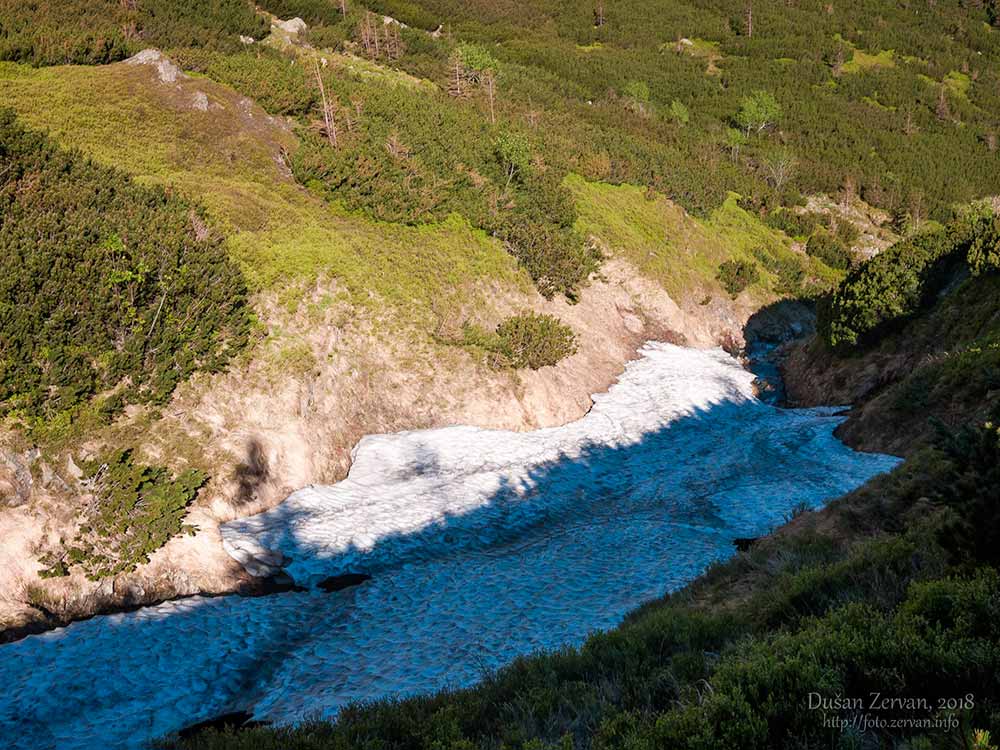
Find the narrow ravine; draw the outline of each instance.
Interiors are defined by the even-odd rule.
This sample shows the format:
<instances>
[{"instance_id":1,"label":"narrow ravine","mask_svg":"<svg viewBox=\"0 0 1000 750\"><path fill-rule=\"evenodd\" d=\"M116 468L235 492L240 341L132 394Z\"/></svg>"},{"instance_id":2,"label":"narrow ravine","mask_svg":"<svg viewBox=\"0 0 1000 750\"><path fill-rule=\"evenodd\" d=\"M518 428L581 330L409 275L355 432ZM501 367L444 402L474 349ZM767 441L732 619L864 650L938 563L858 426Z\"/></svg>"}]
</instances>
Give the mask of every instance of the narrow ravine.
<instances>
[{"instance_id":1,"label":"narrow ravine","mask_svg":"<svg viewBox=\"0 0 1000 750\"><path fill-rule=\"evenodd\" d=\"M460 427L366 438L357 446L349 478L335 486L305 488L268 513L233 522L222 529L227 550L258 574L279 564L309 591L256 598L195 598L90 620L0 647L0 735L15 748L76 748L131 747L211 716L244 709L263 721L294 722L306 716L330 716L350 701L467 685L519 655L581 642L596 629L610 628L638 604L683 586L713 561L733 554L733 538L766 534L802 503L814 508L897 464L893 457L852 452L831 435L840 420L821 410L787 411L754 399L751 375L727 354L652 343L582 420L557 428L522 434ZM361 572L373 578L335 594L315 588L324 577Z\"/></svg>"}]
</instances>

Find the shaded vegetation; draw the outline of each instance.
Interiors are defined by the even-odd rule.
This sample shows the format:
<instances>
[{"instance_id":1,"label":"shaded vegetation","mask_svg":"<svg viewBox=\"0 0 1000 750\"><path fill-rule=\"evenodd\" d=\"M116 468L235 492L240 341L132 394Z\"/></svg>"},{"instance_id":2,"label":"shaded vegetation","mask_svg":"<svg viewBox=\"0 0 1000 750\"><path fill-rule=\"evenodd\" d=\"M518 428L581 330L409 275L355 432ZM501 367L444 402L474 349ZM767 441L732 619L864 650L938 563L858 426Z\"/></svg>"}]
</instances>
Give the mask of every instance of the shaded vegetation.
<instances>
[{"instance_id":1,"label":"shaded vegetation","mask_svg":"<svg viewBox=\"0 0 1000 750\"><path fill-rule=\"evenodd\" d=\"M827 345L845 351L858 347L872 346L888 333L898 329L908 318L933 304L940 293L964 266L976 274L997 271L1000 241L1000 221L986 205L971 208L966 214L946 227L930 230L898 243L851 272L820 311L819 332Z\"/></svg>"},{"instance_id":2,"label":"shaded vegetation","mask_svg":"<svg viewBox=\"0 0 1000 750\"><path fill-rule=\"evenodd\" d=\"M734 298L759 279L759 273L755 264L747 261L727 261L719 266L718 279L727 292Z\"/></svg>"},{"instance_id":3,"label":"shaded vegetation","mask_svg":"<svg viewBox=\"0 0 1000 750\"><path fill-rule=\"evenodd\" d=\"M95 165L77 153L58 149L45 136L19 126L10 110L0 111L0 409L30 418L66 413L100 393L100 409L109 416L128 403L142 401L163 402L180 382L197 370L218 370L246 342L250 326L245 283L196 207L159 189L138 186L120 171Z\"/></svg>"}]
</instances>

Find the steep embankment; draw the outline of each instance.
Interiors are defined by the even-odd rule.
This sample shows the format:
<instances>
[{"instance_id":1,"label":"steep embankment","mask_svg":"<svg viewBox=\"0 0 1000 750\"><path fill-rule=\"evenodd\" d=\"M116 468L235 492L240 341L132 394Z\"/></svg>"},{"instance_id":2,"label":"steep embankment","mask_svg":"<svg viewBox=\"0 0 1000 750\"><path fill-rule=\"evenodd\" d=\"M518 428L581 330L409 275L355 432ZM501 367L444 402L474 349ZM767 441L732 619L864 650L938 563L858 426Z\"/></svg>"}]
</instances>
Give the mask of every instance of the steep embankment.
<instances>
[{"instance_id":1,"label":"steep embankment","mask_svg":"<svg viewBox=\"0 0 1000 750\"><path fill-rule=\"evenodd\" d=\"M721 290L714 276L718 263L764 238L786 254L791 241L747 215L732 202L708 221L694 220L660 195L649 201L642 191L570 180L581 209L581 226L608 256L576 304L542 298L500 243L458 218L417 226L382 223L332 207L293 181L286 160L298 143L290 125L230 89L203 77L187 77L159 55L150 53L135 61L97 68L65 67L34 70L5 63L0 69L0 90L26 125L48 129L59 143L124 169L140 181L197 198L226 237L225 248L245 271L259 324L254 344L225 371L184 382L163 408L133 406L109 424L85 414L73 424L42 425L26 436L16 425L4 432L0 475L6 500L0 512L0 532L5 540L0 595L3 628L38 625L196 592L227 592L250 582L221 548L218 523L273 506L294 490L314 482L333 482L346 475L352 446L365 434L458 423L520 429L564 423L586 412L590 394L606 389L645 339L682 341L697 346L740 346L742 326L751 312L771 297L768 274L735 300ZM78 575L41 581L39 558L58 549L90 497L75 466L122 445L136 447L140 459L179 471L195 468L212 478L185 519L198 534L174 538L138 570L95 583ZM525 308L554 314L575 330L578 352L555 367L529 371L493 370L476 349L453 344L466 321L488 325Z\"/></svg>"},{"instance_id":2,"label":"steep embankment","mask_svg":"<svg viewBox=\"0 0 1000 750\"><path fill-rule=\"evenodd\" d=\"M830 314L836 324L855 312L857 320L875 321L875 326L854 345L831 346L821 333L811 341L795 346L783 364L789 401L794 405L851 404L856 405L837 435L858 449L909 455L929 442L940 423L951 429L985 420L1000 398L1000 280L994 268L997 251L996 219L991 219L970 239L955 227L925 235L930 238L949 236L935 260L925 265L915 254L922 239L900 243L891 253L854 273L844 284L879 298L873 301L853 293L847 304L835 295ZM897 273L912 302L903 302L905 294L879 288L879 278ZM881 320L878 304L895 310L892 316Z\"/></svg>"}]
</instances>

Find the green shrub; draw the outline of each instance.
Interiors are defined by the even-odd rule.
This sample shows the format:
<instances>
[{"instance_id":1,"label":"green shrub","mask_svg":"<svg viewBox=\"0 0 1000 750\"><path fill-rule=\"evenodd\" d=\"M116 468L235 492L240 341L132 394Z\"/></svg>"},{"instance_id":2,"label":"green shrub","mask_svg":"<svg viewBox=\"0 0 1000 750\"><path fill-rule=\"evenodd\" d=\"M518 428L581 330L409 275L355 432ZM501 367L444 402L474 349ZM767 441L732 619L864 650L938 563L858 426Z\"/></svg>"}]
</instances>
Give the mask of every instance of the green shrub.
<instances>
[{"instance_id":1,"label":"green shrub","mask_svg":"<svg viewBox=\"0 0 1000 750\"><path fill-rule=\"evenodd\" d=\"M344 20L337 3L333 0L265 0L257 4L265 10L282 19L300 18L311 27L320 25L337 26Z\"/></svg>"},{"instance_id":2,"label":"green shrub","mask_svg":"<svg viewBox=\"0 0 1000 750\"><path fill-rule=\"evenodd\" d=\"M774 287L775 293L794 295L800 291L805 277L805 272L801 262L798 258L793 256L785 257L780 257L763 248L754 249L754 255L764 268L777 276L777 281Z\"/></svg>"},{"instance_id":3,"label":"green shrub","mask_svg":"<svg viewBox=\"0 0 1000 750\"><path fill-rule=\"evenodd\" d=\"M810 212L800 213L787 209L781 209L768 213L764 220L767 225L783 232L791 238L809 238L816 229L822 225L823 221L822 215Z\"/></svg>"},{"instance_id":4,"label":"green shrub","mask_svg":"<svg viewBox=\"0 0 1000 750\"><path fill-rule=\"evenodd\" d=\"M681 102L677 100L672 100L669 110L670 116L678 123L684 125L688 124L690 120L690 114L688 108Z\"/></svg>"},{"instance_id":5,"label":"green shrub","mask_svg":"<svg viewBox=\"0 0 1000 750\"><path fill-rule=\"evenodd\" d=\"M823 228L817 228L809 238L806 245L806 253L817 258L832 268L846 271L850 266L852 257L849 251L841 239Z\"/></svg>"},{"instance_id":6,"label":"green shrub","mask_svg":"<svg viewBox=\"0 0 1000 750\"><path fill-rule=\"evenodd\" d=\"M307 31L307 38L310 44L317 49L339 50L351 37L350 31L344 26L317 25L309 27Z\"/></svg>"},{"instance_id":7,"label":"green shrub","mask_svg":"<svg viewBox=\"0 0 1000 750\"><path fill-rule=\"evenodd\" d=\"M846 220L838 220L835 225L834 234L836 238L845 248L850 249L857 241L860 236L860 232L856 226L851 222Z\"/></svg>"},{"instance_id":8,"label":"green shrub","mask_svg":"<svg viewBox=\"0 0 1000 750\"><path fill-rule=\"evenodd\" d=\"M279 115L302 116L311 112L318 102L319 92L311 73L304 69L302 64L268 48L255 46L234 54L225 54L199 48L187 48L171 51L175 62L185 69L205 74L215 80L230 86L242 94L254 100L269 113Z\"/></svg>"},{"instance_id":9,"label":"green shrub","mask_svg":"<svg viewBox=\"0 0 1000 750\"><path fill-rule=\"evenodd\" d=\"M442 16L426 10L421 2L412 2L408 0L363 0L365 6L375 12L390 16L401 22L413 27L427 31L433 31L446 20Z\"/></svg>"},{"instance_id":10,"label":"green shrub","mask_svg":"<svg viewBox=\"0 0 1000 750\"><path fill-rule=\"evenodd\" d=\"M260 39L270 31L267 19L257 14L254 3L247 0L141 0L135 4L138 9L138 28L143 36L143 46L153 45L162 49L182 47L203 47L226 51L236 51L242 48L240 35Z\"/></svg>"},{"instance_id":11,"label":"green shrub","mask_svg":"<svg viewBox=\"0 0 1000 750\"><path fill-rule=\"evenodd\" d=\"M734 119L735 123L749 136L755 133L759 133L775 125L782 115L782 109L772 93L762 90L757 90L742 99L740 107Z\"/></svg>"},{"instance_id":12,"label":"green shrub","mask_svg":"<svg viewBox=\"0 0 1000 750\"><path fill-rule=\"evenodd\" d=\"M194 46L233 52L241 48L240 35L260 38L268 32L268 21L256 14L253 3L248 0L145 0L132 4L114 0L39 0L32 2L17 0L0 0L0 60L24 62L34 65L85 64L104 64L121 60L144 47L154 46L163 49Z\"/></svg>"},{"instance_id":13,"label":"green shrub","mask_svg":"<svg viewBox=\"0 0 1000 750\"><path fill-rule=\"evenodd\" d=\"M972 273L977 274L1000 271L1000 216L993 214L978 216L973 218L974 227L970 230L973 236L967 256L969 265Z\"/></svg>"},{"instance_id":14,"label":"green shrub","mask_svg":"<svg viewBox=\"0 0 1000 750\"><path fill-rule=\"evenodd\" d=\"M470 104L457 104L447 96L405 87L350 85L339 79L331 79L329 87L345 110L359 103L361 115L336 149L314 133L303 133L302 145L293 156L292 168L299 182L319 188L329 199L343 202L348 208L362 210L381 220L414 224L443 220L454 212L499 238L527 270L544 296L563 294L572 299L599 263L599 254L573 229L576 213L570 193L561 183L566 172L550 167L535 170L533 162L537 147L524 133L511 129L495 130Z\"/></svg>"},{"instance_id":15,"label":"green shrub","mask_svg":"<svg viewBox=\"0 0 1000 750\"><path fill-rule=\"evenodd\" d=\"M850 272L827 304L820 308L818 331L829 346L842 349L874 344L886 330L921 309L932 300L943 282L943 270L949 257L961 255L964 232L953 226L947 230L933 231L898 243Z\"/></svg>"},{"instance_id":16,"label":"green shrub","mask_svg":"<svg viewBox=\"0 0 1000 750\"><path fill-rule=\"evenodd\" d=\"M187 470L174 479L166 469L135 464L130 450L121 450L104 459L87 463L84 467L84 480L95 497L95 502L89 505L72 540L66 543L63 551L41 560L47 567L42 577L54 577L67 574L75 566L93 580L129 572L149 560L149 556L181 532L194 533L193 527L183 525L182 520L189 506L208 478L197 470Z\"/></svg>"},{"instance_id":17,"label":"green shrub","mask_svg":"<svg viewBox=\"0 0 1000 750\"><path fill-rule=\"evenodd\" d=\"M730 260L722 263L719 268L717 278L728 293L735 299L740 293L759 280L759 271L754 263L744 260Z\"/></svg>"},{"instance_id":18,"label":"green shrub","mask_svg":"<svg viewBox=\"0 0 1000 750\"><path fill-rule=\"evenodd\" d=\"M572 330L553 316L529 312L507 318L498 325L494 333L488 333L474 325L466 324L463 328L464 343L481 348L496 355L492 362L493 366L536 369L553 365L576 352L576 336Z\"/></svg>"},{"instance_id":19,"label":"green shrub","mask_svg":"<svg viewBox=\"0 0 1000 750\"><path fill-rule=\"evenodd\" d=\"M0 409L37 417L70 410L102 391L112 412L130 401L165 401L176 385L197 370L218 370L247 340L250 322L245 281L195 207L158 189L138 186L120 171L95 165L76 153L58 149L44 136L19 126L10 110L0 110L0 275Z\"/></svg>"}]
</instances>

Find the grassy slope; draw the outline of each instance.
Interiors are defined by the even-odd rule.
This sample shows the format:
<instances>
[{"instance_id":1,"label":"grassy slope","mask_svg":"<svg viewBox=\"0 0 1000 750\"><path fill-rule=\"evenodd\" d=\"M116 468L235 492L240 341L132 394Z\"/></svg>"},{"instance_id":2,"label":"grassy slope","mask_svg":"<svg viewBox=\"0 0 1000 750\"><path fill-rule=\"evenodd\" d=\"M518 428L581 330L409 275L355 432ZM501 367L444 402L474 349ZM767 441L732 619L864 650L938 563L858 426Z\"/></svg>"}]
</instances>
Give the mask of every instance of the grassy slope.
<instances>
[{"instance_id":1,"label":"grassy slope","mask_svg":"<svg viewBox=\"0 0 1000 750\"><path fill-rule=\"evenodd\" d=\"M294 135L272 125L239 123L230 111L199 112L187 106L195 90L207 91L210 100L231 108L238 97L224 87L202 78L186 82L183 96L151 82L148 68L126 66L31 68L0 63L0 94L28 125L48 129L61 144L79 148L100 162L117 164L141 180L175 187L203 202L229 238L229 246L257 290L286 285L321 274L336 277L355 304L392 303L402 312L423 317L431 301L453 292L465 282L494 280L526 287L527 283L503 248L459 219L416 228L381 224L331 208L281 174L275 161L279 149L294 149Z\"/></svg>"},{"instance_id":2,"label":"grassy slope","mask_svg":"<svg viewBox=\"0 0 1000 750\"><path fill-rule=\"evenodd\" d=\"M229 247L258 291L322 275L336 278L355 304L386 302L423 319L432 302L489 279L527 289L528 282L501 246L457 216L442 223L412 227L381 223L327 205L281 174L275 162L278 151L295 149L296 137L284 127L263 122L234 117L231 111L198 112L187 105L195 90L205 90L211 101L231 109L238 97L225 87L200 77L184 83L183 95L151 83L147 69L124 66L31 68L0 62L0 93L28 125L46 129L62 144L79 148L100 162L116 164L143 181L175 187L203 202L229 239ZM573 175L567 180L580 210L579 229L599 236L613 253L620 253L645 275L660 282L677 299L721 292L714 277L720 262L734 256L750 258L751 247L761 243L790 255L788 239L737 207L731 198L707 220L696 220L661 196L649 202L640 188L592 183ZM377 76L378 67L331 58L348 75ZM828 269L811 262L811 272L832 281ZM762 283L753 296L762 301L771 294Z\"/></svg>"},{"instance_id":3,"label":"grassy slope","mask_svg":"<svg viewBox=\"0 0 1000 750\"><path fill-rule=\"evenodd\" d=\"M644 275L658 282L676 299L697 299L721 293L716 278L720 264L731 258L757 263L752 250L768 247L777 257L804 264L809 274L827 284L835 284L841 274L812 259L791 250L791 241L784 233L772 229L737 205L737 196L733 194L705 220L693 217L664 197L630 185L613 185L589 182L576 175L570 175L565 183L573 193L580 214L576 226L584 233L598 237L606 246L621 254ZM761 279L751 286L749 293L754 301L763 304L773 298L774 275L760 267Z\"/></svg>"}]
</instances>

